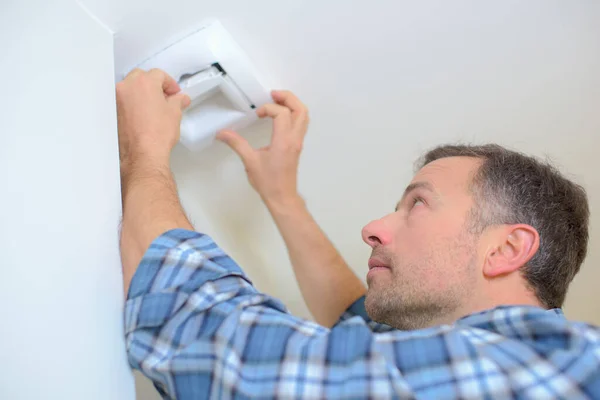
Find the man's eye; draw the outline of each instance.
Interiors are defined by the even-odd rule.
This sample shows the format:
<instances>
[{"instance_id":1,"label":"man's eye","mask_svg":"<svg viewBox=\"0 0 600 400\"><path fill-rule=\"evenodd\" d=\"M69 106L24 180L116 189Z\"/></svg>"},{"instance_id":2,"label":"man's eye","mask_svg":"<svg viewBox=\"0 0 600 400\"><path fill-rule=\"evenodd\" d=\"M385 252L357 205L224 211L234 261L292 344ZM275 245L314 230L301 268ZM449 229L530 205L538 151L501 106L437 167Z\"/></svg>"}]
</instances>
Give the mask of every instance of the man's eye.
<instances>
[{"instance_id":1,"label":"man's eye","mask_svg":"<svg viewBox=\"0 0 600 400\"><path fill-rule=\"evenodd\" d=\"M425 204L424 200L422 198L418 197L414 197L412 201L412 207L410 208L414 208L417 205L421 204Z\"/></svg>"}]
</instances>

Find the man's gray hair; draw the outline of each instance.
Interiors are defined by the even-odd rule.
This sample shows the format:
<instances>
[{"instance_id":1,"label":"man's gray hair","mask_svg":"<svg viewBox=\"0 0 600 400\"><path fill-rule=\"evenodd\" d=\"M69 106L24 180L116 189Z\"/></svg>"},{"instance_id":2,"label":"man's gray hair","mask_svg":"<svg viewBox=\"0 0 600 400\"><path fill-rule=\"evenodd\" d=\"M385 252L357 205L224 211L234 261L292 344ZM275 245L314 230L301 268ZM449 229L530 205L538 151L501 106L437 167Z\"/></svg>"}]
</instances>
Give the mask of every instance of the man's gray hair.
<instances>
[{"instance_id":1,"label":"man's gray hair","mask_svg":"<svg viewBox=\"0 0 600 400\"><path fill-rule=\"evenodd\" d=\"M587 252L589 209L586 192L581 186L567 179L554 167L548 163L518 152L512 151L495 144L477 146L463 145L446 145L438 147L426 153L419 162L419 168L440 158L463 156L481 159L482 163L471 182L471 190L476 202L470 219L472 230L476 233L480 233L488 226L504 224L527 224L536 229L540 237L540 248L533 257L520 271L542 304L549 308L562 307L570 283L579 270Z\"/></svg>"}]
</instances>

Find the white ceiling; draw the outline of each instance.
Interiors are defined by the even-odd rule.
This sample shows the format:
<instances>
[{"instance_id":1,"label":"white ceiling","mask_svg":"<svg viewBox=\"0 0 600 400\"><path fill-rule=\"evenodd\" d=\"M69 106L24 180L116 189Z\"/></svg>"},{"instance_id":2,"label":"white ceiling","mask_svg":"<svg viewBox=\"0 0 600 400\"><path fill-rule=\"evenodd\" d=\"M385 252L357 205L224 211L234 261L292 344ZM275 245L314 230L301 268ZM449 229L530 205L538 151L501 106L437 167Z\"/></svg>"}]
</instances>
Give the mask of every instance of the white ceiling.
<instances>
[{"instance_id":1,"label":"white ceiling","mask_svg":"<svg viewBox=\"0 0 600 400\"><path fill-rule=\"evenodd\" d=\"M600 178L598 174L600 141L600 7L599 1L511 1L493 2L467 1L288 1L96 0L84 0L84 6L114 32L117 70L140 61L207 18L219 18L248 54L271 87L293 89L311 109L312 121L300 169L300 187L315 217L359 275L364 278L369 250L359 237L362 225L392 210L412 174L412 163L425 149L444 142L496 142L535 154L551 156L563 170L588 189L592 212L592 238L587 262L572 286L566 306L569 317L600 324L600 296L596 288L600 278L600 237L593 232L599 227ZM240 163L223 145L217 145L206 153L192 154L177 148L174 165L184 204L200 230L212 234L239 261L260 288L280 298L297 314L309 316L294 281L284 245L261 202L248 186ZM264 123L245 133L257 145L267 140L268 125Z\"/></svg>"}]
</instances>

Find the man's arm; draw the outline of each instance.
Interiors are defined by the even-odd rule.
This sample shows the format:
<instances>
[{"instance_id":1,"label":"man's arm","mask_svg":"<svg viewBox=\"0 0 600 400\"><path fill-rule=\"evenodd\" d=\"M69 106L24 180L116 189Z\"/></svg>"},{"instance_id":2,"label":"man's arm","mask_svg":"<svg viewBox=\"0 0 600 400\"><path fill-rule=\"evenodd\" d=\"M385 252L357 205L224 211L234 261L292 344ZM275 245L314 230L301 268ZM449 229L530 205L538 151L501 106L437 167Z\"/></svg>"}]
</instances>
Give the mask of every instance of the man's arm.
<instances>
[{"instance_id":1,"label":"man's arm","mask_svg":"<svg viewBox=\"0 0 600 400\"><path fill-rule=\"evenodd\" d=\"M307 209L302 199L298 196L285 201L266 201L267 206L286 244L295 275L302 293L303 297L316 321L320 324L329 327L333 326L348 307L365 294L366 289L318 225Z\"/></svg>"},{"instance_id":2,"label":"man's arm","mask_svg":"<svg viewBox=\"0 0 600 400\"><path fill-rule=\"evenodd\" d=\"M219 134L218 138L229 145L241 158L245 166L250 182L260 195L268 208L286 244L295 275L304 299L317 322L328 327L333 326L345 310L365 293L365 287L349 267L308 211L304 202L297 192L297 174L299 158L308 125L308 110L291 92L281 91L272 92L276 104L267 105L259 110L259 117L273 117L273 134L271 143L267 148L254 150L243 137L234 132L224 131Z\"/></svg>"},{"instance_id":3,"label":"man's arm","mask_svg":"<svg viewBox=\"0 0 600 400\"><path fill-rule=\"evenodd\" d=\"M154 239L166 231L177 228L193 229L181 207L175 183L170 170L169 161L171 150L178 140L182 109L188 106L190 102L189 96L178 94L180 87L170 76L159 70L146 71L134 70L122 81L117 84L117 100L123 212L123 218L120 242L125 294L129 288L130 282L143 255Z\"/></svg>"}]
</instances>

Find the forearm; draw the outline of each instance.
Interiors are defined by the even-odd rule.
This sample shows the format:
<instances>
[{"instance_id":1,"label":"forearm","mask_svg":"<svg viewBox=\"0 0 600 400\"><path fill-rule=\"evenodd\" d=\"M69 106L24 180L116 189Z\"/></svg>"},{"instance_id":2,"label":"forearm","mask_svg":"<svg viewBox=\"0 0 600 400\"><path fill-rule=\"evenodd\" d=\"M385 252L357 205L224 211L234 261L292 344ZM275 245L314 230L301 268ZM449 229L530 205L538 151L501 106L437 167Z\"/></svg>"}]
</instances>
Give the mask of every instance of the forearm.
<instances>
[{"instance_id":1,"label":"forearm","mask_svg":"<svg viewBox=\"0 0 600 400\"><path fill-rule=\"evenodd\" d=\"M177 189L172 174L167 166L161 167L150 165L138 165L122 173L122 184L123 218L120 243L125 295L127 293L130 282L143 255L154 239L166 231L177 228L193 230L181 206L177 193Z\"/></svg>"},{"instance_id":2,"label":"forearm","mask_svg":"<svg viewBox=\"0 0 600 400\"><path fill-rule=\"evenodd\" d=\"M349 267L308 211L303 200L299 196L283 201L265 201L286 244L293 269L304 299L317 322L322 325L330 327L337 321L342 313L355 301L365 293L365 286Z\"/></svg>"}]
</instances>

